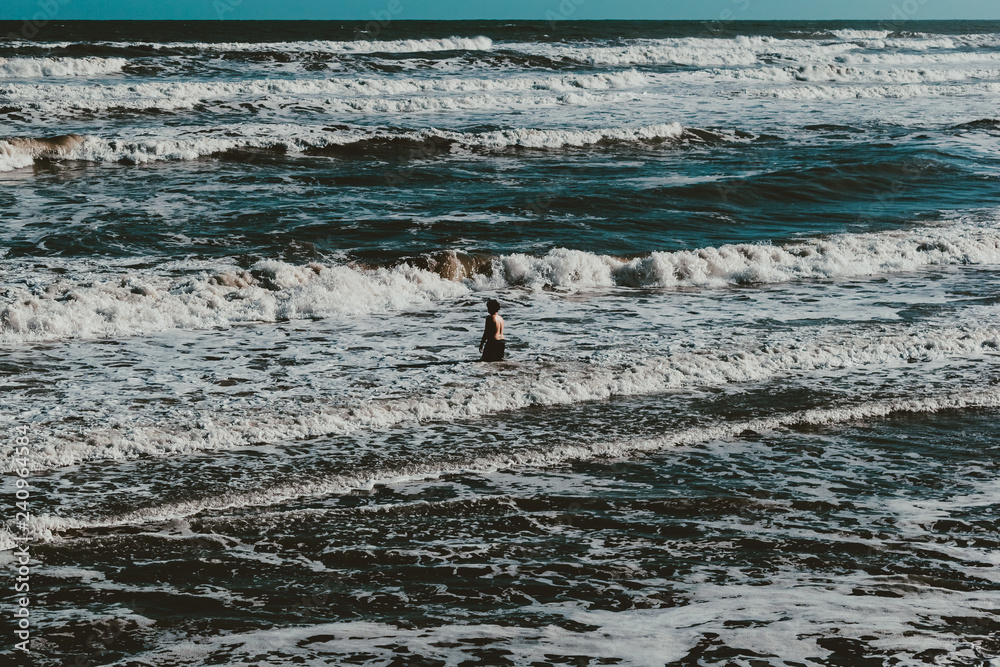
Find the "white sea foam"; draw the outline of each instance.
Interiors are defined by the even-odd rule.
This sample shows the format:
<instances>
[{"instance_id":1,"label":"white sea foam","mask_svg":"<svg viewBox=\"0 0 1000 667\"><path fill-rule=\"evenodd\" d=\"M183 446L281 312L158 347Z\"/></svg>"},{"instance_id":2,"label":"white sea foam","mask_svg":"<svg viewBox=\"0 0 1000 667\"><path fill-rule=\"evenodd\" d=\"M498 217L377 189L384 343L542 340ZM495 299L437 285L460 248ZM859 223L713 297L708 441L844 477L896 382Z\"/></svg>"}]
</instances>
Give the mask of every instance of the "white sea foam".
<instances>
[{"instance_id":1,"label":"white sea foam","mask_svg":"<svg viewBox=\"0 0 1000 667\"><path fill-rule=\"evenodd\" d=\"M869 30L847 29L838 29L830 31L830 33L842 39L848 40L859 39L883 39L888 37L892 33L887 30Z\"/></svg>"},{"instance_id":2,"label":"white sea foam","mask_svg":"<svg viewBox=\"0 0 1000 667\"><path fill-rule=\"evenodd\" d=\"M518 94L491 93L453 94L432 96L420 95L391 98L370 94L363 96L356 94L345 94L340 97L310 97L304 94L283 95L260 92L258 97L248 92L244 95L236 94L194 96L164 93L149 97L137 94L139 86L128 87L128 93L121 97L99 97L90 89L90 100L70 100L71 95L53 95L31 101L21 97L21 109L71 118L77 117L81 111L99 112L114 111L179 111L197 108L209 108L218 113L272 113L280 118L288 107L307 107L327 113L407 113L461 109L534 108L552 105L585 105L622 101L630 96L615 92L593 93L581 88L569 88L557 95L536 94L543 88L527 89Z\"/></svg>"},{"instance_id":3,"label":"white sea foam","mask_svg":"<svg viewBox=\"0 0 1000 667\"><path fill-rule=\"evenodd\" d=\"M897 66L931 67L976 64L990 64L1000 61L1000 53L991 51L945 51L913 52L880 51L858 50L839 55L835 60L836 64L853 65L879 65L888 67Z\"/></svg>"},{"instance_id":4,"label":"white sea foam","mask_svg":"<svg viewBox=\"0 0 1000 667\"><path fill-rule=\"evenodd\" d=\"M556 105L566 105L577 106L614 103L630 99L628 95L613 93L595 94L581 91L569 92L555 96L506 97L486 94L439 97L418 96L401 99L375 99L327 100L321 105L329 111L372 113L410 113L426 111L459 110L475 110L493 108L533 108Z\"/></svg>"},{"instance_id":5,"label":"white sea foam","mask_svg":"<svg viewBox=\"0 0 1000 667\"><path fill-rule=\"evenodd\" d=\"M954 391L944 395L877 401L839 407L808 410L764 418L721 423L676 431L651 438L624 440L586 444L568 444L489 455L467 461L460 464L416 463L399 470L366 470L351 474L304 480L248 491L243 490L170 504L146 507L126 514L94 519L38 515L29 520L28 533L38 539L54 539L60 532L71 529L131 525L189 517L204 511L277 505L297 499L323 497L383 486L470 472L485 473L498 470L553 466L570 461L620 457L685 445L738 438L744 432L768 432L791 427L836 425L863 419L883 418L900 412L931 413L945 410L1000 407L1000 388ZM207 449L191 446L184 448L147 448L140 454L161 456ZM63 447L64 443L50 443L45 453L40 452L35 456L49 458L56 447ZM0 533L0 549L13 547L9 537ZM282 439L305 436L301 430L283 433ZM142 432L138 431L123 439L122 445Z\"/></svg>"},{"instance_id":6,"label":"white sea foam","mask_svg":"<svg viewBox=\"0 0 1000 667\"><path fill-rule=\"evenodd\" d=\"M555 60L566 60L594 65L675 65L689 67L742 67L753 66L763 62L782 62L817 65L852 57L857 54L873 54L890 59L896 56L898 50L911 50L915 48L938 49L942 52L910 53L902 57L928 57L931 63L938 55L961 57L962 54L942 53L959 47L947 38L934 42L909 40L827 41L800 39L783 39L760 36L739 36L731 38L693 38L646 40L635 40L627 45L611 46L588 43L539 45L535 44L502 45L506 48L545 56Z\"/></svg>"},{"instance_id":7,"label":"white sea foam","mask_svg":"<svg viewBox=\"0 0 1000 667\"><path fill-rule=\"evenodd\" d=\"M626 72L579 75L522 76L506 78L439 77L435 78L390 78L274 79L234 81L166 81L125 84L106 84L70 87L36 84L10 84L0 88L0 95L11 102L48 111L104 110L110 108L151 109L185 109L200 104L229 100L243 103L264 100L315 102L317 97L334 111L349 108L351 104L369 104L367 98L391 96L470 93L490 95L539 91L573 93L641 87L649 79L639 72ZM512 98L490 98L492 104L510 102ZM335 100L325 100L330 95L337 96Z\"/></svg>"},{"instance_id":8,"label":"white sea foam","mask_svg":"<svg viewBox=\"0 0 1000 667\"><path fill-rule=\"evenodd\" d=\"M439 130L396 132L358 128L349 130L329 130L319 127L275 123L271 124L229 126L210 133L198 133L197 138L181 135L175 138L164 138L140 136L133 139L107 139L88 137L73 146L57 151L37 151L9 150L5 170L30 164L24 156L83 161L144 163L171 160L191 160L240 148L281 149L292 153L348 145L371 140L402 140L419 143L435 139L447 140L468 148L501 149L516 147L547 149L588 146L604 142L631 143L657 143L681 140L685 135L684 129L678 122L634 128L627 127L569 130L516 128L478 133L469 133Z\"/></svg>"},{"instance_id":9,"label":"white sea foam","mask_svg":"<svg viewBox=\"0 0 1000 667\"><path fill-rule=\"evenodd\" d=\"M16 138L0 139L0 172L10 171L32 165L37 158L58 159L65 158L84 144L84 138L77 135L62 135L62 136L46 139Z\"/></svg>"},{"instance_id":10,"label":"white sea foam","mask_svg":"<svg viewBox=\"0 0 1000 667\"><path fill-rule=\"evenodd\" d=\"M991 48L1000 47L1000 34L994 33L955 35L950 37L959 48L963 47L968 48Z\"/></svg>"},{"instance_id":11,"label":"white sea foam","mask_svg":"<svg viewBox=\"0 0 1000 667\"><path fill-rule=\"evenodd\" d=\"M221 657L234 664L248 662L261 655L295 656L306 663L330 662L337 655L366 655L376 664L398 662L399 647L405 647L405 655L446 666L467 663L473 646L501 652L514 665L550 664L555 656L586 656L625 667L661 667L665 664L680 664L712 639L712 647L726 646L735 654L755 656L754 661L729 660L730 665L823 663L833 654L826 640L835 637L838 645L866 645L904 666L924 664L921 653L947 655L950 664L992 664L974 644L964 640L960 633L940 632L934 626L949 626L947 619L970 618L970 610L989 624L987 612L992 603L989 591L941 588L915 578L899 577L899 587L907 592L891 598L853 594L861 586L886 586L893 578L862 573L824 573L823 579L779 568L764 579L718 583L712 573L696 571L705 580L669 582L687 600L682 604L643 609L605 610L583 602L535 603L528 607L531 613L565 619L539 628L513 625L441 621L417 628L360 620L231 633L187 639L112 663L122 667L136 661L146 664L196 664ZM650 589L659 590L658 582L649 582ZM726 577L740 576L731 570Z\"/></svg>"},{"instance_id":12,"label":"white sea foam","mask_svg":"<svg viewBox=\"0 0 1000 667\"><path fill-rule=\"evenodd\" d=\"M308 106L314 109L321 109L326 113L412 113L428 111L461 110L479 110L495 108L535 108L554 105L585 105L623 101L629 97L611 92L597 94L580 91L553 95L536 95L517 97L483 94L438 96L415 96L393 99L367 97L361 98L311 100L298 97L268 97L256 100L246 99L241 102L223 103L219 100L180 97L170 98L116 100L82 104L78 103L68 110L60 104L50 107L49 111L66 111L68 116L75 116L82 109L93 111L104 111L109 109L139 111L149 110L172 111L189 109L208 104L216 111L246 113L247 105L253 105L255 113L275 112L280 115L280 110L289 106ZM48 105L43 103L34 106L45 109Z\"/></svg>"},{"instance_id":13,"label":"white sea foam","mask_svg":"<svg viewBox=\"0 0 1000 667\"><path fill-rule=\"evenodd\" d=\"M178 283L152 275L107 278L102 281L52 283L46 293L34 296L27 294L5 308L0 315L4 334L39 335L40 339L83 338L130 335L175 328L201 328L247 322L341 314L361 314L384 311L467 293L466 285L444 279L433 273L408 266L363 272L346 266L296 266L276 261L260 261L247 271L223 267L218 273Z\"/></svg>"},{"instance_id":14,"label":"white sea foam","mask_svg":"<svg viewBox=\"0 0 1000 667\"><path fill-rule=\"evenodd\" d=\"M726 39L692 38L657 40L637 40L627 45L609 46L589 43L503 45L507 48L543 56L557 61L563 60L591 65L633 65L642 66L671 65L706 68L711 67L744 68L766 63L780 63L798 66L822 67L831 64L878 64L886 67L901 66L924 67L976 63L996 63L1000 53L983 50L989 41L976 36L981 43L969 50L975 40L942 36L922 39L864 38L855 37L834 41L787 39L753 36L740 36ZM873 31L871 35L879 35L882 31Z\"/></svg>"},{"instance_id":15,"label":"white sea foam","mask_svg":"<svg viewBox=\"0 0 1000 667\"><path fill-rule=\"evenodd\" d=\"M412 53L457 50L489 50L493 48L493 41L486 36L393 40L354 40L342 41L322 40L283 42L146 42L136 41L128 42L114 41L75 43L68 42L53 43L50 48L65 48L80 44L122 49L137 47L151 48L155 50L186 50L216 52L258 53L263 52L298 53Z\"/></svg>"},{"instance_id":16,"label":"white sea foam","mask_svg":"<svg viewBox=\"0 0 1000 667\"><path fill-rule=\"evenodd\" d=\"M682 388L765 381L792 373L825 371L874 365L885 366L983 356L1000 348L1000 328L993 326L892 331L860 337L835 333L809 341L700 351L630 355L623 363L616 361L565 361L543 364L510 374L456 379L434 390L347 404L321 401L302 406L288 404L249 413L176 413L154 425L122 423L106 428L90 428L84 433L66 427L46 428L45 449L35 452L30 463L33 469L48 469L86 461L158 457L298 440L319 436L342 435L406 423L466 419L537 406L565 405L620 396L649 395ZM871 410L924 410L995 404L999 389L984 389L965 394L868 404L826 412L807 413L812 422L841 415L883 414ZM418 468L396 471L392 475L424 474L430 469ZM13 467L10 453L0 456L4 469Z\"/></svg>"},{"instance_id":17,"label":"white sea foam","mask_svg":"<svg viewBox=\"0 0 1000 667\"><path fill-rule=\"evenodd\" d=\"M991 225L958 225L958 226L863 234L842 234L785 246L738 244L688 251L660 252L628 261L576 250L556 249L543 256L516 254L499 258L497 270L507 284L568 289L616 286L650 286L665 287L690 286L715 287L733 284L768 284L810 279L827 279L873 275L916 270L930 265L953 264L1000 264L1000 231Z\"/></svg>"},{"instance_id":18,"label":"white sea foam","mask_svg":"<svg viewBox=\"0 0 1000 667\"><path fill-rule=\"evenodd\" d=\"M405 265L390 269L371 270L341 265L296 266L278 261L260 261L248 271L222 266L214 273L179 282L153 274L90 276L77 280L63 278L33 292L14 285L10 300L0 313L0 340L15 342L139 335L176 328L208 328L239 323L310 317L375 313L483 290L501 289L512 286L569 291L611 287L718 287L737 284L768 284L820 279L833 279L915 271L931 265L1000 264L1000 230L990 223L960 223L948 226L863 234L842 234L783 246L743 244L670 252L656 252L631 260L561 248L539 256L516 254L493 257L491 270L485 275L454 260L452 270L438 273ZM553 137L512 137L502 132L488 135L501 146L518 139L528 145L545 146Z\"/></svg>"},{"instance_id":19,"label":"white sea foam","mask_svg":"<svg viewBox=\"0 0 1000 667\"><path fill-rule=\"evenodd\" d=\"M832 39L794 39L747 35L722 38L708 36L658 39L635 39L624 45L608 46L606 42L521 43L513 42L494 43L489 37L453 37L436 39L267 42L98 42L99 46L122 49L138 47L155 51L189 51L205 53L235 53L330 54L339 55L390 53L397 54L415 54L454 50L475 51L505 51L561 58L592 64L633 64L640 65L673 64L689 66L733 66L753 64L759 57L775 57L805 62L829 59L832 55L866 51L885 51L890 58L902 51L915 52L922 51L934 56L947 51L990 48L1000 45L1000 34L940 35L923 34L912 37L895 37L887 30L842 30L831 31ZM80 43L50 43L52 49L69 48Z\"/></svg>"},{"instance_id":20,"label":"white sea foam","mask_svg":"<svg viewBox=\"0 0 1000 667\"><path fill-rule=\"evenodd\" d=\"M857 43L867 49L893 51L941 51L967 49L986 49L1000 46L1000 34L994 33L972 34L935 34L918 32L901 34L880 30L834 30L824 34L832 35L840 39Z\"/></svg>"},{"instance_id":21,"label":"white sea foam","mask_svg":"<svg viewBox=\"0 0 1000 667\"><path fill-rule=\"evenodd\" d=\"M323 85L330 85L329 92L340 92L353 95L393 95L435 92L498 92L532 90L550 90L564 92L579 90L603 90L636 87L647 83L649 77L641 72L631 71L576 75L519 76L505 78L477 78L455 77L382 79L369 78L337 79L326 80Z\"/></svg>"},{"instance_id":22,"label":"white sea foam","mask_svg":"<svg viewBox=\"0 0 1000 667\"><path fill-rule=\"evenodd\" d=\"M1000 68L971 68L919 69L852 66L841 64L824 64L822 65L806 65L795 67L773 67L715 70L707 70L687 74L688 78L703 79L731 78L738 80L752 80L770 82L813 81L831 81L849 83L894 83L901 84L949 82L954 81L1000 79Z\"/></svg>"},{"instance_id":23,"label":"white sea foam","mask_svg":"<svg viewBox=\"0 0 1000 667\"><path fill-rule=\"evenodd\" d=\"M494 48L493 40L485 36L469 37L453 37L437 39L413 39L384 41L374 40L286 42L276 43L182 43L174 46L198 48L208 50L253 52L258 51L276 51L292 53L311 52L344 53L412 53L459 50L486 51Z\"/></svg>"},{"instance_id":24,"label":"white sea foam","mask_svg":"<svg viewBox=\"0 0 1000 667\"><path fill-rule=\"evenodd\" d=\"M559 130L519 129L501 130L475 134L444 132L437 132L437 136L454 140L464 145L478 147L501 149L511 147L546 148L581 147L609 141L625 143L636 143L665 141L681 139L685 129L678 123L668 123L636 128L613 128L586 130Z\"/></svg>"},{"instance_id":25,"label":"white sea foam","mask_svg":"<svg viewBox=\"0 0 1000 667\"><path fill-rule=\"evenodd\" d=\"M36 157L30 152L0 139L0 172L7 172L26 167L32 166Z\"/></svg>"},{"instance_id":26,"label":"white sea foam","mask_svg":"<svg viewBox=\"0 0 1000 667\"><path fill-rule=\"evenodd\" d=\"M691 38L652 40L636 40L623 46L606 46L587 43L540 45L527 44L507 46L514 49L546 56L557 60L561 59L593 65L675 65L693 67L728 67L751 66L757 64L762 56L773 57L777 54L788 59L821 57L826 59L860 48L852 44L818 45L814 42L802 40L782 40L769 37L739 36L734 38Z\"/></svg>"},{"instance_id":27,"label":"white sea foam","mask_svg":"<svg viewBox=\"0 0 1000 667\"><path fill-rule=\"evenodd\" d=\"M928 97L950 97L995 95L1000 92L1000 82L956 85L890 85L868 86L847 85L841 86L808 85L761 89L747 89L744 94L751 97L768 97L787 100L869 99L902 99Z\"/></svg>"},{"instance_id":28,"label":"white sea foam","mask_svg":"<svg viewBox=\"0 0 1000 667\"><path fill-rule=\"evenodd\" d=\"M724 66L750 66L758 63L758 55L756 50L747 46L734 46L723 49L713 46L709 48L700 48L692 46L633 45L622 47L610 47L558 48L553 51L552 57L570 60L591 65L672 65L701 67Z\"/></svg>"},{"instance_id":29,"label":"white sea foam","mask_svg":"<svg viewBox=\"0 0 1000 667\"><path fill-rule=\"evenodd\" d=\"M123 67L128 64L128 60L121 58L106 58L84 57L82 58L0 58L0 78L12 78L25 79L43 77L91 77L121 72Z\"/></svg>"}]
</instances>

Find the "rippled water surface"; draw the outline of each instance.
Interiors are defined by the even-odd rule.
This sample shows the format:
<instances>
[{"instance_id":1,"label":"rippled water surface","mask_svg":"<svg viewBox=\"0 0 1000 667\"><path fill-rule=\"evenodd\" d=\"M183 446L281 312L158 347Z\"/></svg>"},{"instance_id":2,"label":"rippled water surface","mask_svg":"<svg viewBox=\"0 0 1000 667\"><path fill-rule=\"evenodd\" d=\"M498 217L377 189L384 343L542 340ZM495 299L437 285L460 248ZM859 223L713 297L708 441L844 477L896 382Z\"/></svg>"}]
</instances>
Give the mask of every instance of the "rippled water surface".
<instances>
[{"instance_id":1,"label":"rippled water surface","mask_svg":"<svg viewBox=\"0 0 1000 667\"><path fill-rule=\"evenodd\" d=\"M321 23L269 24L53 23L31 41L18 38L20 23L0 26L0 395L11 444L18 426L29 428L30 519L22 526L13 514L20 457L3 448L3 491L12 506L0 535L0 557L14 567L19 537L31 538L31 656L3 644L4 659L39 665L365 664L370 665L999 665L998 434L1000 327L1000 23L459 23L399 22L385 26ZM476 352L487 298L500 299L508 333L506 362L482 365Z\"/></svg>"}]
</instances>

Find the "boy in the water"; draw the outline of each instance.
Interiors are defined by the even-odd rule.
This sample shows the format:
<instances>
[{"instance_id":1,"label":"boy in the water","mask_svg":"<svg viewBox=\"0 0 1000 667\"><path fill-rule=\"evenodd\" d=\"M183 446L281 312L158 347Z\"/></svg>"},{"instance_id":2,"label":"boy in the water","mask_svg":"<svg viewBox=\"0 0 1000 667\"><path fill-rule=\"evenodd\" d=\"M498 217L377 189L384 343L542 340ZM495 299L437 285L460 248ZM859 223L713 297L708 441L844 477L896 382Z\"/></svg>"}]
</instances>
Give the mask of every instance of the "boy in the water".
<instances>
[{"instance_id":1,"label":"boy in the water","mask_svg":"<svg viewBox=\"0 0 1000 667\"><path fill-rule=\"evenodd\" d=\"M504 321L498 312L500 308L499 301L490 298L487 302L488 317L486 317L485 330L480 343L479 348L482 353L481 361L500 361L504 359L505 350Z\"/></svg>"}]
</instances>

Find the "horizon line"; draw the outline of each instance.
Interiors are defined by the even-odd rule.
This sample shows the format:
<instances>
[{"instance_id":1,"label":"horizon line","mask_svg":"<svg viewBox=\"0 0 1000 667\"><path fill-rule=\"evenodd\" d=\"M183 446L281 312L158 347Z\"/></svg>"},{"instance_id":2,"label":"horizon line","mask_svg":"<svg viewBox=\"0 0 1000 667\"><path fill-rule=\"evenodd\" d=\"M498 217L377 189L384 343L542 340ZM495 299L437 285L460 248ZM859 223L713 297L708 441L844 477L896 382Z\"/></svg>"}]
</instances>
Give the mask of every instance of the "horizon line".
<instances>
[{"instance_id":1,"label":"horizon line","mask_svg":"<svg viewBox=\"0 0 1000 667\"><path fill-rule=\"evenodd\" d=\"M686 23L723 22L730 23L770 22L796 23L806 22L815 23L832 23L849 21L873 23L919 23L972 22L1000 23L1000 18L897 19L875 18L840 18L832 19L780 18L739 18L723 19L715 18L693 19L658 19L652 18L632 19L610 18L572 19L567 18L551 19L540 18L470 19L394 19L392 23L443 22L465 23L473 22L593 23L598 22L665 22ZM48 23L91 22L189 22L222 23L266 22L277 23L306 22L369 22L370 18L313 19L263 18L230 19L182 18L156 19L75 19L50 19ZM5 18L0 15L0 22L23 22L25 18Z\"/></svg>"}]
</instances>

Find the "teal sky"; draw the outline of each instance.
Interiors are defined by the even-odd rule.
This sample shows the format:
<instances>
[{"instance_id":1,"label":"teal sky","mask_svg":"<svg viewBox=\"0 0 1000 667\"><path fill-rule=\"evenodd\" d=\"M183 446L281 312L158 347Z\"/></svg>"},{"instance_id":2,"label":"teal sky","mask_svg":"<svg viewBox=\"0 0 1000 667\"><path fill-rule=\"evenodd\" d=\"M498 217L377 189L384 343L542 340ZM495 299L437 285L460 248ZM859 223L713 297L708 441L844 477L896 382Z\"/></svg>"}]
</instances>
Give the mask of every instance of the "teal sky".
<instances>
[{"instance_id":1,"label":"teal sky","mask_svg":"<svg viewBox=\"0 0 1000 667\"><path fill-rule=\"evenodd\" d=\"M593 19L696 19L700 20L787 19L1000 19L1000 0L353 0L346 2L310 0L1 0L0 18L20 20L37 16L53 19L217 19L222 16L228 19L324 19L367 20L388 16L398 19Z\"/></svg>"}]
</instances>

